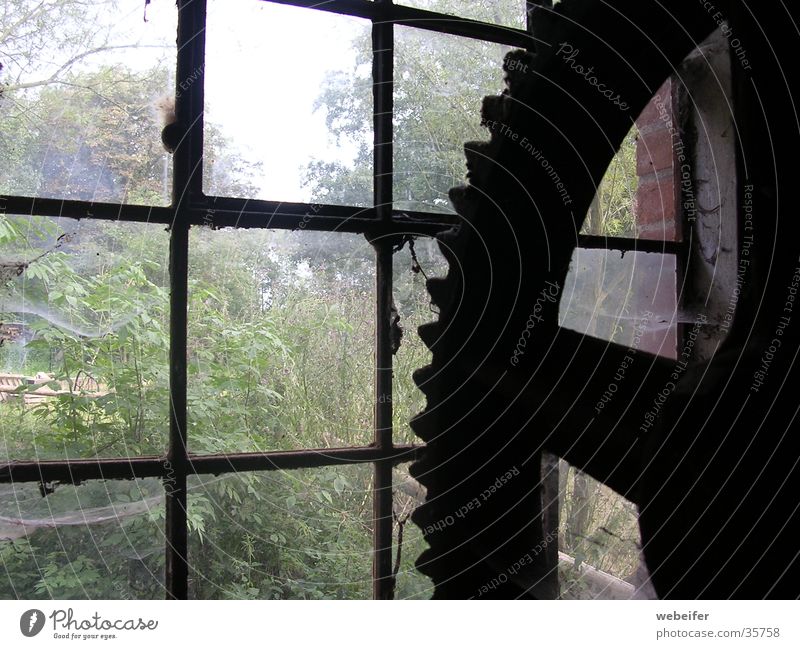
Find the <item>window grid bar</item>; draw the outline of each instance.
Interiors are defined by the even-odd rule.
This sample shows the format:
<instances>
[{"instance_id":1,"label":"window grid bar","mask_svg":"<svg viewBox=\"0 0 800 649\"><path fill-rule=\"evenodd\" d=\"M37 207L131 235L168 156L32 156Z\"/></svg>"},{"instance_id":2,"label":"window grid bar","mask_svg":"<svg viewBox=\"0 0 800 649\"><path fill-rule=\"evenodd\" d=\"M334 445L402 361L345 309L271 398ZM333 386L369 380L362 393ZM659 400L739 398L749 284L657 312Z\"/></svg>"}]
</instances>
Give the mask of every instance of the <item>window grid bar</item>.
<instances>
[{"instance_id":1,"label":"window grid bar","mask_svg":"<svg viewBox=\"0 0 800 649\"><path fill-rule=\"evenodd\" d=\"M166 502L165 531L167 544L166 575L167 597L171 599L188 599L188 575L187 490L188 456L186 441L187 403L188 250L189 226L183 223L176 223L171 230L170 243L170 326L169 371L170 412L169 445L166 463L170 471L164 482Z\"/></svg>"},{"instance_id":2,"label":"window grid bar","mask_svg":"<svg viewBox=\"0 0 800 649\"><path fill-rule=\"evenodd\" d=\"M434 234L457 223L459 218L455 214L419 212L404 210L392 210L391 222L377 223L377 213L374 207L363 207L280 202L221 197L212 197L205 201L181 201L181 218L191 225L219 228L227 227L277 229L299 229L318 231L338 231L352 233L364 233L370 231L386 234L404 232L422 236ZM173 207L119 204L6 195L0 195L0 214L36 215L75 219L87 219L171 225L175 221L176 211Z\"/></svg>"},{"instance_id":3,"label":"window grid bar","mask_svg":"<svg viewBox=\"0 0 800 649\"><path fill-rule=\"evenodd\" d=\"M392 23L410 27L522 48L532 48L536 40L523 29L506 26L395 4L381 0L372 1L368 0L261 0L277 4L288 5L373 20L374 24Z\"/></svg>"},{"instance_id":4,"label":"window grid bar","mask_svg":"<svg viewBox=\"0 0 800 649\"><path fill-rule=\"evenodd\" d=\"M187 478L189 471L187 440L187 350L188 328L188 260L190 223L181 207L185 198L202 192L202 165L204 80L202 75L205 51L206 0L178 0L177 58L175 107L178 124L190 125L174 153L173 170L172 204L177 207L170 235L169 262L170 286L170 313L169 382L170 404L169 442L164 482L165 494L165 521L166 551L165 574L166 598L171 599L188 599L188 565ZM200 76L187 92L179 92L181 81L199 70Z\"/></svg>"},{"instance_id":5,"label":"window grid bar","mask_svg":"<svg viewBox=\"0 0 800 649\"><path fill-rule=\"evenodd\" d=\"M260 453L235 453L193 456L188 456L188 474L193 475L233 473L243 471L259 471L288 470L380 462L387 462L394 465L415 460L422 446L406 444L384 449L373 446L308 449L293 451L275 451ZM130 458L14 461L0 466L0 484L28 482L75 484L88 480L133 479L153 477L170 478L173 471L166 457L153 456Z\"/></svg>"},{"instance_id":6,"label":"window grid bar","mask_svg":"<svg viewBox=\"0 0 800 649\"><path fill-rule=\"evenodd\" d=\"M374 399L374 445L385 453L393 449L392 368L393 363L391 343L390 314L392 299L392 246L390 238L383 237L375 242L377 268L376 277L376 358ZM373 595L375 599L389 599L393 598L392 567L393 526L392 461L375 461L373 495L374 529Z\"/></svg>"},{"instance_id":7,"label":"window grid bar","mask_svg":"<svg viewBox=\"0 0 800 649\"><path fill-rule=\"evenodd\" d=\"M10 195L0 195L0 213L71 218L84 218L114 221L150 223L170 225L174 218L174 211L171 207L121 204Z\"/></svg>"},{"instance_id":8,"label":"window grid bar","mask_svg":"<svg viewBox=\"0 0 800 649\"><path fill-rule=\"evenodd\" d=\"M372 27L373 83L374 175L373 181L374 203L377 220L380 224L390 223L392 219L393 187L393 151L394 27L392 23L375 21ZM378 236L373 232L367 235L375 250L376 258L375 323L374 446L388 452L392 447L392 358L390 320L392 297L392 275L393 269L391 237ZM374 467L373 513L373 598L378 599L391 599L393 595L392 572L392 463L388 461L376 461ZM391 6L391 0L379 0L373 4Z\"/></svg>"},{"instance_id":9,"label":"window grid bar","mask_svg":"<svg viewBox=\"0 0 800 649\"><path fill-rule=\"evenodd\" d=\"M392 209L390 220L377 221L377 209L347 206L288 203L221 197L181 208L181 219L191 225L218 228L229 227L297 230L303 224L303 230L350 233L369 233L376 236L402 233L421 236L432 236L459 223L461 217L453 214L399 210ZM27 214L68 218L149 223L169 225L175 221L176 211L170 207L140 206L1 195L0 200L0 213ZM676 254L685 253L687 242L580 234L577 238L577 246L584 248Z\"/></svg>"}]
</instances>

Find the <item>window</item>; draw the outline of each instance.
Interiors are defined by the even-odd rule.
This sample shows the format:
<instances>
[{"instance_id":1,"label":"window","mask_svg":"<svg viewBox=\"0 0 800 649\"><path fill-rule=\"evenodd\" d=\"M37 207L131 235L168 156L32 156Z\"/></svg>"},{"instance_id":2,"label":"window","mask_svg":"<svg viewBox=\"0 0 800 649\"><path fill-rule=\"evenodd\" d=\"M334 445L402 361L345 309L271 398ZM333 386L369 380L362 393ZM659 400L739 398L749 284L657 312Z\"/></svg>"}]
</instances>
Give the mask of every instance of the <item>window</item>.
<instances>
[{"instance_id":1,"label":"window","mask_svg":"<svg viewBox=\"0 0 800 649\"><path fill-rule=\"evenodd\" d=\"M180 0L177 12L170 3L112 0L100 2L5 0L2 82L0 110L0 254L3 268L0 427L2 431L0 539L3 597L369 597L425 597L430 585L411 568L420 535L408 529L401 562L396 537L421 492L406 470L417 449L405 424L419 398L409 377L426 352L410 332L400 344L394 311L406 331L429 318L423 278L443 266L429 236L452 222L445 191L463 177L462 142L479 130L479 96L499 90L502 51L528 45L525 2L486 3L471 10L446 1L426 3ZM177 119L187 130L172 158L161 149L159 113L170 113L173 95ZM469 78L458 75L446 57L462 55L481 63ZM432 146L430 172L413 166L421 148ZM419 110L422 96L438 88L427 114Z\"/></svg>"},{"instance_id":2,"label":"window","mask_svg":"<svg viewBox=\"0 0 800 649\"><path fill-rule=\"evenodd\" d=\"M482 137L478 114L481 96L499 91L502 53L529 44L525 10L542 2L463 3L429 0L395 4L385 0L180 0L177 4L136 0L6 0L0 27L19 30L0 45L6 67L0 70L0 259L4 289L0 298L0 507L0 597L102 597L425 597L429 586L411 567L422 536L410 529L401 548L396 540L421 492L406 470L417 449L406 423L422 398L409 379L427 353L411 329L430 319L423 276L441 274L442 261L428 237L453 222L446 190L464 178L463 141ZM584 295L564 317L572 326L610 338L630 335L618 318L623 305L633 318L656 293L670 317L676 294L658 278L674 276L676 244L630 217L608 220L598 211L575 264L608 264L607 282L628 281L645 257L650 287L631 304L604 304L596 311ZM157 110L172 110L164 96L175 96L175 113L185 132L172 158L162 151ZM609 184L608 203L622 209L627 199ZM581 285L578 275L572 295L610 287ZM471 61L469 76L452 61Z\"/></svg>"},{"instance_id":3,"label":"window","mask_svg":"<svg viewBox=\"0 0 800 649\"><path fill-rule=\"evenodd\" d=\"M576 248L560 308L560 319L562 326L639 351L676 359L683 350L684 300L692 292L678 283L690 251L691 237L683 238L682 231L691 232L692 214L682 210L677 152L682 144L675 103L680 95L673 80L667 81L637 120L604 176L584 225L584 239L591 247ZM558 482L559 517L560 583L562 599L622 599L654 597L640 553L637 506L565 461L552 461L551 479Z\"/></svg>"}]
</instances>

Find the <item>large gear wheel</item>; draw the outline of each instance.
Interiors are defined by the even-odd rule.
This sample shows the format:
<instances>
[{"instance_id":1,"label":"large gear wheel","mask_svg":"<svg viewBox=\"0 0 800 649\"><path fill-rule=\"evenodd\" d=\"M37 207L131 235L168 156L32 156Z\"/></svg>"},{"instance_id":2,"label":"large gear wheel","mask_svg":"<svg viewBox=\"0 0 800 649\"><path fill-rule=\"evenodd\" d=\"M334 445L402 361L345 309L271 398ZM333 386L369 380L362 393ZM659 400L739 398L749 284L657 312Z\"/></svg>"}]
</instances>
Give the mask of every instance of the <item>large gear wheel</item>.
<instances>
[{"instance_id":1,"label":"large gear wheel","mask_svg":"<svg viewBox=\"0 0 800 649\"><path fill-rule=\"evenodd\" d=\"M682 518L674 530L663 531L674 511L683 517L680 481L693 480L703 471L695 461L684 471L672 471L692 442L687 426L667 444L638 436L637 429L647 407L642 397L667 382L674 365L653 355L636 365L610 407L598 416L581 402L595 403L607 382L591 380L614 372L626 350L558 327L559 300L581 227L602 176L642 108L687 55L720 24L701 3L678 1L618 1L564 0L555 9L539 12L535 52L513 51L504 60L506 91L483 100L482 121L491 139L465 144L469 185L451 190L450 198L461 220L459 226L439 236L440 247L450 266L446 278L427 281L432 301L439 309L439 321L420 327L419 334L432 353L431 364L415 373L415 381L427 398L426 409L412 420L412 428L427 446L410 471L427 489L427 500L413 516L429 545L416 566L435 582L434 598L555 598L558 590L543 548L556 541L545 537L542 521L541 452L550 450L641 505L645 552L660 597L731 597L737 590L728 578L719 578L719 588L712 587L726 557L698 569L690 559L711 542L709 532L693 532ZM681 413L692 390L686 387L675 399ZM733 361L722 354L713 371L725 371ZM680 587L680 570L697 572ZM753 586L749 595L766 596L766 587ZM727 499L719 499L718 517L726 512ZM711 589L698 588L700 573ZM729 11L728 3L719 2L719 12ZM687 513L701 516L698 504ZM735 358L751 358L739 349ZM681 535L696 545L683 545ZM698 462L711 461L701 453Z\"/></svg>"}]
</instances>

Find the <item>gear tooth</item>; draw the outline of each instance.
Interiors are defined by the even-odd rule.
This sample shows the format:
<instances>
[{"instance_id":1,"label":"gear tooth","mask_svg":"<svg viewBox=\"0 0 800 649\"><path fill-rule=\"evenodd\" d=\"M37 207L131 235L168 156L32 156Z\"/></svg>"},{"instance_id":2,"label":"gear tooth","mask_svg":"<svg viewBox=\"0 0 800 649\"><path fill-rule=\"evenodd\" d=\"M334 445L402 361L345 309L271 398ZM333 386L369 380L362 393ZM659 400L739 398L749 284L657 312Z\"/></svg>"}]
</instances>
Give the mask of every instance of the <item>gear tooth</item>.
<instances>
[{"instance_id":1,"label":"gear tooth","mask_svg":"<svg viewBox=\"0 0 800 649\"><path fill-rule=\"evenodd\" d=\"M431 412L427 410L423 411L415 415L410 421L409 425L416 435L418 437L427 443L437 435L436 423Z\"/></svg>"},{"instance_id":2,"label":"gear tooth","mask_svg":"<svg viewBox=\"0 0 800 649\"><path fill-rule=\"evenodd\" d=\"M444 233L437 236L438 248L449 264L453 265L458 256L456 252L458 245L458 228Z\"/></svg>"},{"instance_id":3,"label":"gear tooth","mask_svg":"<svg viewBox=\"0 0 800 649\"><path fill-rule=\"evenodd\" d=\"M468 172L467 177L472 185L479 186L486 183L492 164L492 146L490 142L476 141L465 143L464 150Z\"/></svg>"},{"instance_id":4,"label":"gear tooth","mask_svg":"<svg viewBox=\"0 0 800 649\"><path fill-rule=\"evenodd\" d=\"M452 266L457 264L457 257L454 246L447 245L440 241L438 244L439 249L441 253L447 262Z\"/></svg>"},{"instance_id":5,"label":"gear tooth","mask_svg":"<svg viewBox=\"0 0 800 649\"><path fill-rule=\"evenodd\" d=\"M465 157L466 156L468 166L478 160L482 160L491 156L492 148L490 142L484 141L469 141L464 144Z\"/></svg>"},{"instance_id":6,"label":"gear tooth","mask_svg":"<svg viewBox=\"0 0 800 649\"><path fill-rule=\"evenodd\" d=\"M420 555L415 563L415 567L420 573L429 577L437 576L441 569L438 564L440 563L439 558L439 553L430 549L425 549Z\"/></svg>"},{"instance_id":7,"label":"gear tooth","mask_svg":"<svg viewBox=\"0 0 800 649\"><path fill-rule=\"evenodd\" d=\"M469 186L464 185L452 188L448 192L449 198L458 214L466 218L474 217L477 211L479 204L478 195L476 191Z\"/></svg>"},{"instance_id":8,"label":"gear tooth","mask_svg":"<svg viewBox=\"0 0 800 649\"><path fill-rule=\"evenodd\" d=\"M425 468L425 465L419 460L411 464L409 468L409 475L416 480L421 484L427 489L427 485L422 482L426 477L428 472ZM415 508L415 513L421 508L419 507ZM413 515L412 518L413 521Z\"/></svg>"},{"instance_id":9,"label":"gear tooth","mask_svg":"<svg viewBox=\"0 0 800 649\"><path fill-rule=\"evenodd\" d=\"M534 63L535 58L534 54L525 50L514 50L507 53L504 58L503 69L506 74L504 79L508 89L512 96L519 96L519 89L525 82Z\"/></svg>"},{"instance_id":10,"label":"gear tooth","mask_svg":"<svg viewBox=\"0 0 800 649\"><path fill-rule=\"evenodd\" d=\"M432 519L435 514L435 512L431 510L433 509L429 503L422 503L411 513L411 521L415 524L423 528L432 522Z\"/></svg>"},{"instance_id":11,"label":"gear tooth","mask_svg":"<svg viewBox=\"0 0 800 649\"><path fill-rule=\"evenodd\" d=\"M413 371L412 377L416 385L425 393L425 387L428 383L435 375L437 371L431 364L424 367Z\"/></svg>"},{"instance_id":12,"label":"gear tooth","mask_svg":"<svg viewBox=\"0 0 800 649\"><path fill-rule=\"evenodd\" d=\"M508 107L509 105L505 95L492 95L484 97L482 103L481 112L482 126L488 126L486 122L503 122L507 119ZM490 130L494 130L492 127Z\"/></svg>"},{"instance_id":13,"label":"gear tooth","mask_svg":"<svg viewBox=\"0 0 800 649\"><path fill-rule=\"evenodd\" d=\"M453 295L453 287L451 282L444 278L432 278L427 281L426 286L432 301L435 305L441 307L448 303ZM422 335L421 326L419 334ZM423 325L424 328L430 325Z\"/></svg>"},{"instance_id":14,"label":"gear tooth","mask_svg":"<svg viewBox=\"0 0 800 649\"><path fill-rule=\"evenodd\" d=\"M418 328L418 334L428 349L433 349L439 339L441 333L439 323L435 322L422 325Z\"/></svg>"}]
</instances>

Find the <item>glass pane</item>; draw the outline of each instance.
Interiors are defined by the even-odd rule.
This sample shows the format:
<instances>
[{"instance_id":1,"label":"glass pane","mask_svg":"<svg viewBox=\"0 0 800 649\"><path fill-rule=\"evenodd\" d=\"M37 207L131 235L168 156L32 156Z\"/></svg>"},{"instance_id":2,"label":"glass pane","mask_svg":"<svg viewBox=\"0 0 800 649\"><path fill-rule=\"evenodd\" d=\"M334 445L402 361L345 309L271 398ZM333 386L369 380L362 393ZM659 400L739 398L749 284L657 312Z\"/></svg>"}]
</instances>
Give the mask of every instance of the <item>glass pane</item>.
<instances>
[{"instance_id":1,"label":"glass pane","mask_svg":"<svg viewBox=\"0 0 800 649\"><path fill-rule=\"evenodd\" d=\"M639 178L637 174L637 131L634 126L625 138L619 151L614 157L601 182L583 225L581 234L620 237L636 237L640 228L637 227L636 208L636 201Z\"/></svg>"},{"instance_id":2,"label":"glass pane","mask_svg":"<svg viewBox=\"0 0 800 649\"><path fill-rule=\"evenodd\" d=\"M317 11L248 0L209 0L206 51L204 189L207 194L286 201L317 202L363 206L372 205L372 94L370 21Z\"/></svg>"},{"instance_id":3,"label":"glass pane","mask_svg":"<svg viewBox=\"0 0 800 649\"><path fill-rule=\"evenodd\" d=\"M168 431L168 236L163 226L6 215L0 217L0 323L0 460L82 458L160 454L165 450Z\"/></svg>"},{"instance_id":4,"label":"glass pane","mask_svg":"<svg viewBox=\"0 0 800 649\"><path fill-rule=\"evenodd\" d=\"M164 599L164 504L163 487L157 478L131 481L92 481L80 486L57 485L54 492L43 498L36 484L0 485L0 587L0 599Z\"/></svg>"},{"instance_id":5,"label":"glass pane","mask_svg":"<svg viewBox=\"0 0 800 649\"><path fill-rule=\"evenodd\" d=\"M196 599L367 599L371 597L372 539L372 466L367 464L280 472L243 473L221 477L199 476L192 478L189 496L190 556L190 597Z\"/></svg>"},{"instance_id":6,"label":"glass pane","mask_svg":"<svg viewBox=\"0 0 800 649\"><path fill-rule=\"evenodd\" d=\"M372 439L374 351L374 252L362 236L334 233L192 228L190 251L189 363L189 446L193 453L276 450L368 444Z\"/></svg>"},{"instance_id":7,"label":"glass pane","mask_svg":"<svg viewBox=\"0 0 800 649\"><path fill-rule=\"evenodd\" d=\"M401 343L394 359L393 403L394 439L396 443L421 443L408 425L411 418L425 408L425 396L411 379L414 371L430 363L431 354L418 335L417 330L420 325L436 321L438 317L436 310L431 304L425 283L427 278L444 277L447 273L448 265L440 251L436 240L429 238L419 238L414 241L414 257L408 245L394 255L394 301L402 333Z\"/></svg>"},{"instance_id":8,"label":"glass pane","mask_svg":"<svg viewBox=\"0 0 800 649\"><path fill-rule=\"evenodd\" d=\"M526 2L522 0L480 0L467 3L462 0L403 0L396 3L403 5L476 20L513 27L519 29L526 29Z\"/></svg>"},{"instance_id":9,"label":"glass pane","mask_svg":"<svg viewBox=\"0 0 800 649\"><path fill-rule=\"evenodd\" d=\"M399 569L396 575L395 599L430 599L433 591L433 582L415 568L415 562L427 546L422 534L422 530L411 522L410 516L414 509L425 500L425 488L409 475L409 464L402 464L393 469L393 515L394 519L393 536L393 555L395 560L399 551L401 559ZM400 528L402 528L402 546L400 542Z\"/></svg>"},{"instance_id":10,"label":"glass pane","mask_svg":"<svg viewBox=\"0 0 800 649\"><path fill-rule=\"evenodd\" d=\"M676 268L674 256L636 252L621 253L613 250L593 250L577 248L574 254L560 306L559 323L563 326L588 335L623 345L634 345L637 349L674 358L676 354L678 315L676 309Z\"/></svg>"},{"instance_id":11,"label":"glass pane","mask_svg":"<svg viewBox=\"0 0 800 649\"><path fill-rule=\"evenodd\" d=\"M401 209L453 213L446 191L465 182L466 168L463 146L469 140L488 140L489 133L480 126L480 109L483 96L499 93L503 86L502 62L504 54L512 48L465 38L399 26L395 28L396 48L394 107L395 142L394 155L395 177L394 208ZM469 61L469 66L453 65L457 61Z\"/></svg>"},{"instance_id":12,"label":"glass pane","mask_svg":"<svg viewBox=\"0 0 800 649\"><path fill-rule=\"evenodd\" d=\"M559 575L562 599L632 599L636 590L646 581L646 570L640 560L640 541L637 509L634 504L582 472L561 460L559 469L560 512L559 545L560 556ZM634 598L648 598L644 588Z\"/></svg>"},{"instance_id":13,"label":"glass pane","mask_svg":"<svg viewBox=\"0 0 800 649\"><path fill-rule=\"evenodd\" d=\"M164 205L170 203L171 161L160 143L161 124L158 107L164 97L174 94L177 13L174 3L153 2L147 8L147 22L142 20L143 0L130 0L41 2L37 0L17 0L0 13L0 48L2 93L0 103L0 193L109 202Z\"/></svg>"}]
</instances>

